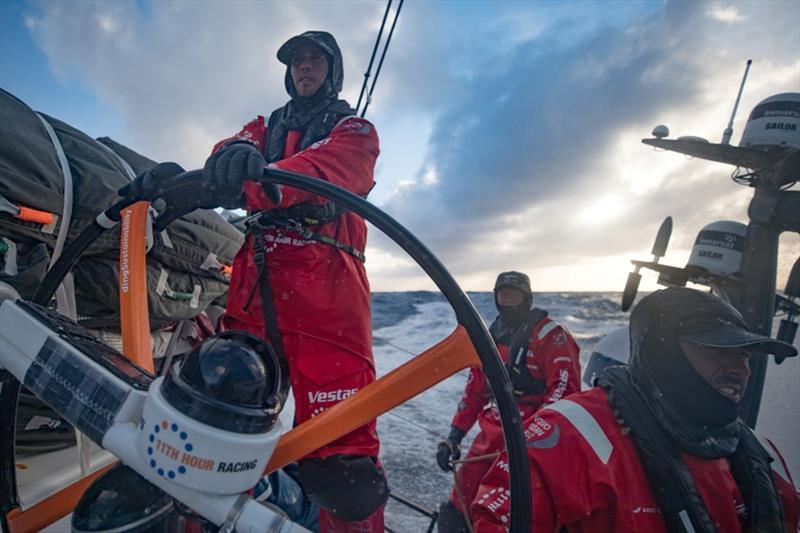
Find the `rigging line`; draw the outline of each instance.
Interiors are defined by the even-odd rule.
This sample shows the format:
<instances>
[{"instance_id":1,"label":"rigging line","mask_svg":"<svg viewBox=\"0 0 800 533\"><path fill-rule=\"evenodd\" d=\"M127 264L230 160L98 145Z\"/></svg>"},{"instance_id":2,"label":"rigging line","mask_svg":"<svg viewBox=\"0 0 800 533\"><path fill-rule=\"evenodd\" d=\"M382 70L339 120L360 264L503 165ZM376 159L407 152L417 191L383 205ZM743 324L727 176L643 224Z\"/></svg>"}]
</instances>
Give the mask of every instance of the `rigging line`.
<instances>
[{"instance_id":1,"label":"rigging line","mask_svg":"<svg viewBox=\"0 0 800 533\"><path fill-rule=\"evenodd\" d=\"M386 40L380 60L375 73L371 87L366 99L363 111L362 110L361 117L363 118L371 101L373 92L375 88L386 54L390 44L393 33L395 29L398 18L404 2L404 0L400 0L394 19Z\"/></svg>"},{"instance_id":2,"label":"rigging line","mask_svg":"<svg viewBox=\"0 0 800 533\"><path fill-rule=\"evenodd\" d=\"M393 416L405 422L420 428L429 433L439 438L442 436L439 433L423 425L413 421L405 418L389 410L386 414ZM398 350L413 356L419 355L416 353L401 347L389 341L383 339L379 337L375 337L381 342L390 346Z\"/></svg>"},{"instance_id":3,"label":"rigging line","mask_svg":"<svg viewBox=\"0 0 800 533\"><path fill-rule=\"evenodd\" d=\"M399 346L395 344L380 337L376 337L376 339L380 341L380 342L388 345L398 350L410 355L415 356L419 355L419 354L406 349Z\"/></svg>"},{"instance_id":4,"label":"rigging line","mask_svg":"<svg viewBox=\"0 0 800 533\"><path fill-rule=\"evenodd\" d=\"M441 434L423 425L413 421L405 418L391 411L387 411L386 415L387 414L395 417L407 423L415 426L419 428L424 430L437 438L441 438Z\"/></svg>"},{"instance_id":5,"label":"rigging line","mask_svg":"<svg viewBox=\"0 0 800 533\"><path fill-rule=\"evenodd\" d=\"M364 79L359 96L356 108L356 114L358 114L358 110L361 106L363 96L367 88L369 76L370 76L375 56L377 52L384 29L385 25L393 0L388 0L387 6L383 18L375 43L367 69L364 74Z\"/></svg>"}]
</instances>

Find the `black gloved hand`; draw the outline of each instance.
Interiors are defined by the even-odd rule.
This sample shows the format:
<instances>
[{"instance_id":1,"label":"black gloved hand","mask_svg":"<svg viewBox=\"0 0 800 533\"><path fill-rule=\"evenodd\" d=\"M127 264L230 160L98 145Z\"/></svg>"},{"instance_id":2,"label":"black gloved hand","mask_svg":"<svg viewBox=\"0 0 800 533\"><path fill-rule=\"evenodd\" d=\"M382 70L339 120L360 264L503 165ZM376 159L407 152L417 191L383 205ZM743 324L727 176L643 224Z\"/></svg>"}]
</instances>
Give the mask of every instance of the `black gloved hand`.
<instances>
[{"instance_id":1,"label":"black gloved hand","mask_svg":"<svg viewBox=\"0 0 800 533\"><path fill-rule=\"evenodd\" d=\"M456 427L452 427L448 438L438 444L436 457L437 463L442 470L446 472L454 470L451 464L451 460L458 460L461 456L461 448L460 444L466 433Z\"/></svg>"},{"instance_id":2,"label":"black gloved hand","mask_svg":"<svg viewBox=\"0 0 800 533\"><path fill-rule=\"evenodd\" d=\"M151 200L159 196L163 191L163 186L176 176L185 172L181 166L173 162L164 162L156 165L150 169L139 175L132 181L118 190L119 196L132 196L144 200Z\"/></svg>"},{"instance_id":3,"label":"black gloved hand","mask_svg":"<svg viewBox=\"0 0 800 533\"><path fill-rule=\"evenodd\" d=\"M220 201L221 206L230 208L243 206L243 191L245 179L256 179L262 176L266 162L263 156L255 146L248 142L235 142L227 145L209 157L205 164L203 174L205 188L216 194ZM280 190L276 184L263 184L264 191L274 203L279 203L281 198Z\"/></svg>"}]
</instances>

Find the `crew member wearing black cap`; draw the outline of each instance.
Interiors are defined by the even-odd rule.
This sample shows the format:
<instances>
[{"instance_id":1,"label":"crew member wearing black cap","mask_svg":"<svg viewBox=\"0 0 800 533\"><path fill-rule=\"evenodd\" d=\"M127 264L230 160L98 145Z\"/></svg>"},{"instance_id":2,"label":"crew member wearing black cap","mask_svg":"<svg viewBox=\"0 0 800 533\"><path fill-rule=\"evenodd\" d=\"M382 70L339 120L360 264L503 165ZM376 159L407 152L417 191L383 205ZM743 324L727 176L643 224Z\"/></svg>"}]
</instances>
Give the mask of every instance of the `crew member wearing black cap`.
<instances>
[{"instance_id":1,"label":"crew member wearing black cap","mask_svg":"<svg viewBox=\"0 0 800 533\"><path fill-rule=\"evenodd\" d=\"M781 358L797 356L796 347L752 332L736 309L712 295L687 288L668 288L644 297L632 312L630 320L631 357L629 366L610 366L599 375L596 388L570 396L539 411L526 426L533 492L533 525L535 531L583 531L712 532L721 531L796 532L800 515L800 499L782 458L771 441L758 436L738 418L737 409L749 377L748 357L757 351ZM503 453L485 476L471 508L477 519L476 532L504 532L509 514L507 462Z\"/></svg>"},{"instance_id":2,"label":"crew member wearing black cap","mask_svg":"<svg viewBox=\"0 0 800 533\"><path fill-rule=\"evenodd\" d=\"M579 347L566 329L548 317L548 312L532 306L532 292L528 276L520 272L510 271L501 273L497 278L494 289L495 304L499 314L490 327L490 332L506 365L517 399L520 415L524 421L538 409L580 389ZM449 500L441 505L438 526L440 532L468 531L464 509L468 507L477 490L481 479L492 464L491 454L499 452L504 446L502 428L496 408L492 404L491 392L480 368L472 368L464 393L452 421L449 437L439 444L437 451L437 462L443 471L452 470L452 460L460 459L460 442L478 420L480 429L471 446L464 464L456 471L454 487Z\"/></svg>"},{"instance_id":3,"label":"crew member wearing black cap","mask_svg":"<svg viewBox=\"0 0 800 533\"><path fill-rule=\"evenodd\" d=\"M329 408L375 380L375 369L371 351L370 290L364 266L365 220L299 188L257 184L245 179L259 177L266 165L317 177L366 198L374 183L373 176L380 145L372 123L358 117L347 102L338 98L343 82L342 54L333 35L322 31L307 31L288 40L277 52L278 60L287 66L283 84L291 99L268 116L257 116L236 135L217 143L204 168L204 183L232 207L243 207L262 216L251 219L245 243L234 260L227 307L221 323L227 329L245 330L268 340L287 363L295 405L295 421L298 425ZM377 459L380 449L374 420L299 461L299 476L309 497L323 508L320 517L320 531L383 531L383 505L388 495L386 479Z\"/></svg>"}]
</instances>

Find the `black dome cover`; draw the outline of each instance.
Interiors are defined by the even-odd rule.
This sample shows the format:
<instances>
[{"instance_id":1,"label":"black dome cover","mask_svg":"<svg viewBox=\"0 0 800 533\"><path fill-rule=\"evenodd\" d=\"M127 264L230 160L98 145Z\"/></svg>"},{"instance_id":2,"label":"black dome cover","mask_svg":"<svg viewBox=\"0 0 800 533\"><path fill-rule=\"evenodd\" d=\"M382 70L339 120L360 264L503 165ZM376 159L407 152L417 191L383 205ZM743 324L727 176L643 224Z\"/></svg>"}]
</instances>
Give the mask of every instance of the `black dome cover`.
<instances>
[{"instance_id":1,"label":"black dome cover","mask_svg":"<svg viewBox=\"0 0 800 533\"><path fill-rule=\"evenodd\" d=\"M280 392L283 380L277 358L270 345L254 335L243 331L228 331L209 338L190 352L186 358L173 364L161 387L161 392L168 403L184 414L196 420L220 429L247 434L267 432L273 425L281 409Z\"/></svg>"},{"instance_id":2,"label":"black dome cover","mask_svg":"<svg viewBox=\"0 0 800 533\"><path fill-rule=\"evenodd\" d=\"M72 533L96 533L110 531L122 533L165 533L169 532L168 519L173 508L172 498L128 467L118 464L93 482L81 498L72 514L71 525Z\"/></svg>"}]
</instances>

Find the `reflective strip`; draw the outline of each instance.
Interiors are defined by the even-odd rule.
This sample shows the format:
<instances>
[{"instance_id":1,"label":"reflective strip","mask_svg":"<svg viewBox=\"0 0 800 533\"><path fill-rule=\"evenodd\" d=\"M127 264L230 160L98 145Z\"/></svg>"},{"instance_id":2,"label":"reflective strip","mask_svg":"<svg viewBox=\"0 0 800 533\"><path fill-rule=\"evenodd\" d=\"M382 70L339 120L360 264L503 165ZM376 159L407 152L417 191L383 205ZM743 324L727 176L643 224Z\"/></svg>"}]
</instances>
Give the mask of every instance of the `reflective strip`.
<instances>
[{"instance_id":1,"label":"reflective strip","mask_svg":"<svg viewBox=\"0 0 800 533\"><path fill-rule=\"evenodd\" d=\"M583 437L591 447L603 464L607 464L610 456L613 450L613 447L601 427L590 413L582 405L570 400L565 399L549 405L545 408L559 413L567 419Z\"/></svg>"},{"instance_id":2,"label":"reflective strip","mask_svg":"<svg viewBox=\"0 0 800 533\"><path fill-rule=\"evenodd\" d=\"M544 325L538 334L538 339L541 340L549 333L559 325L558 323L551 321Z\"/></svg>"},{"instance_id":3,"label":"reflective strip","mask_svg":"<svg viewBox=\"0 0 800 533\"><path fill-rule=\"evenodd\" d=\"M695 531L690 519L686 510L679 511L679 517L685 529L689 533L694 533Z\"/></svg>"},{"instance_id":4,"label":"reflective strip","mask_svg":"<svg viewBox=\"0 0 800 533\"><path fill-rule=\"evenodd\" d=\"M773 460L771 466L773 471L786 481L791 483L788 473L785 468L783 462L770 441L766 438L756 433L756 437Z\"/></svg>"}]
</instances>

